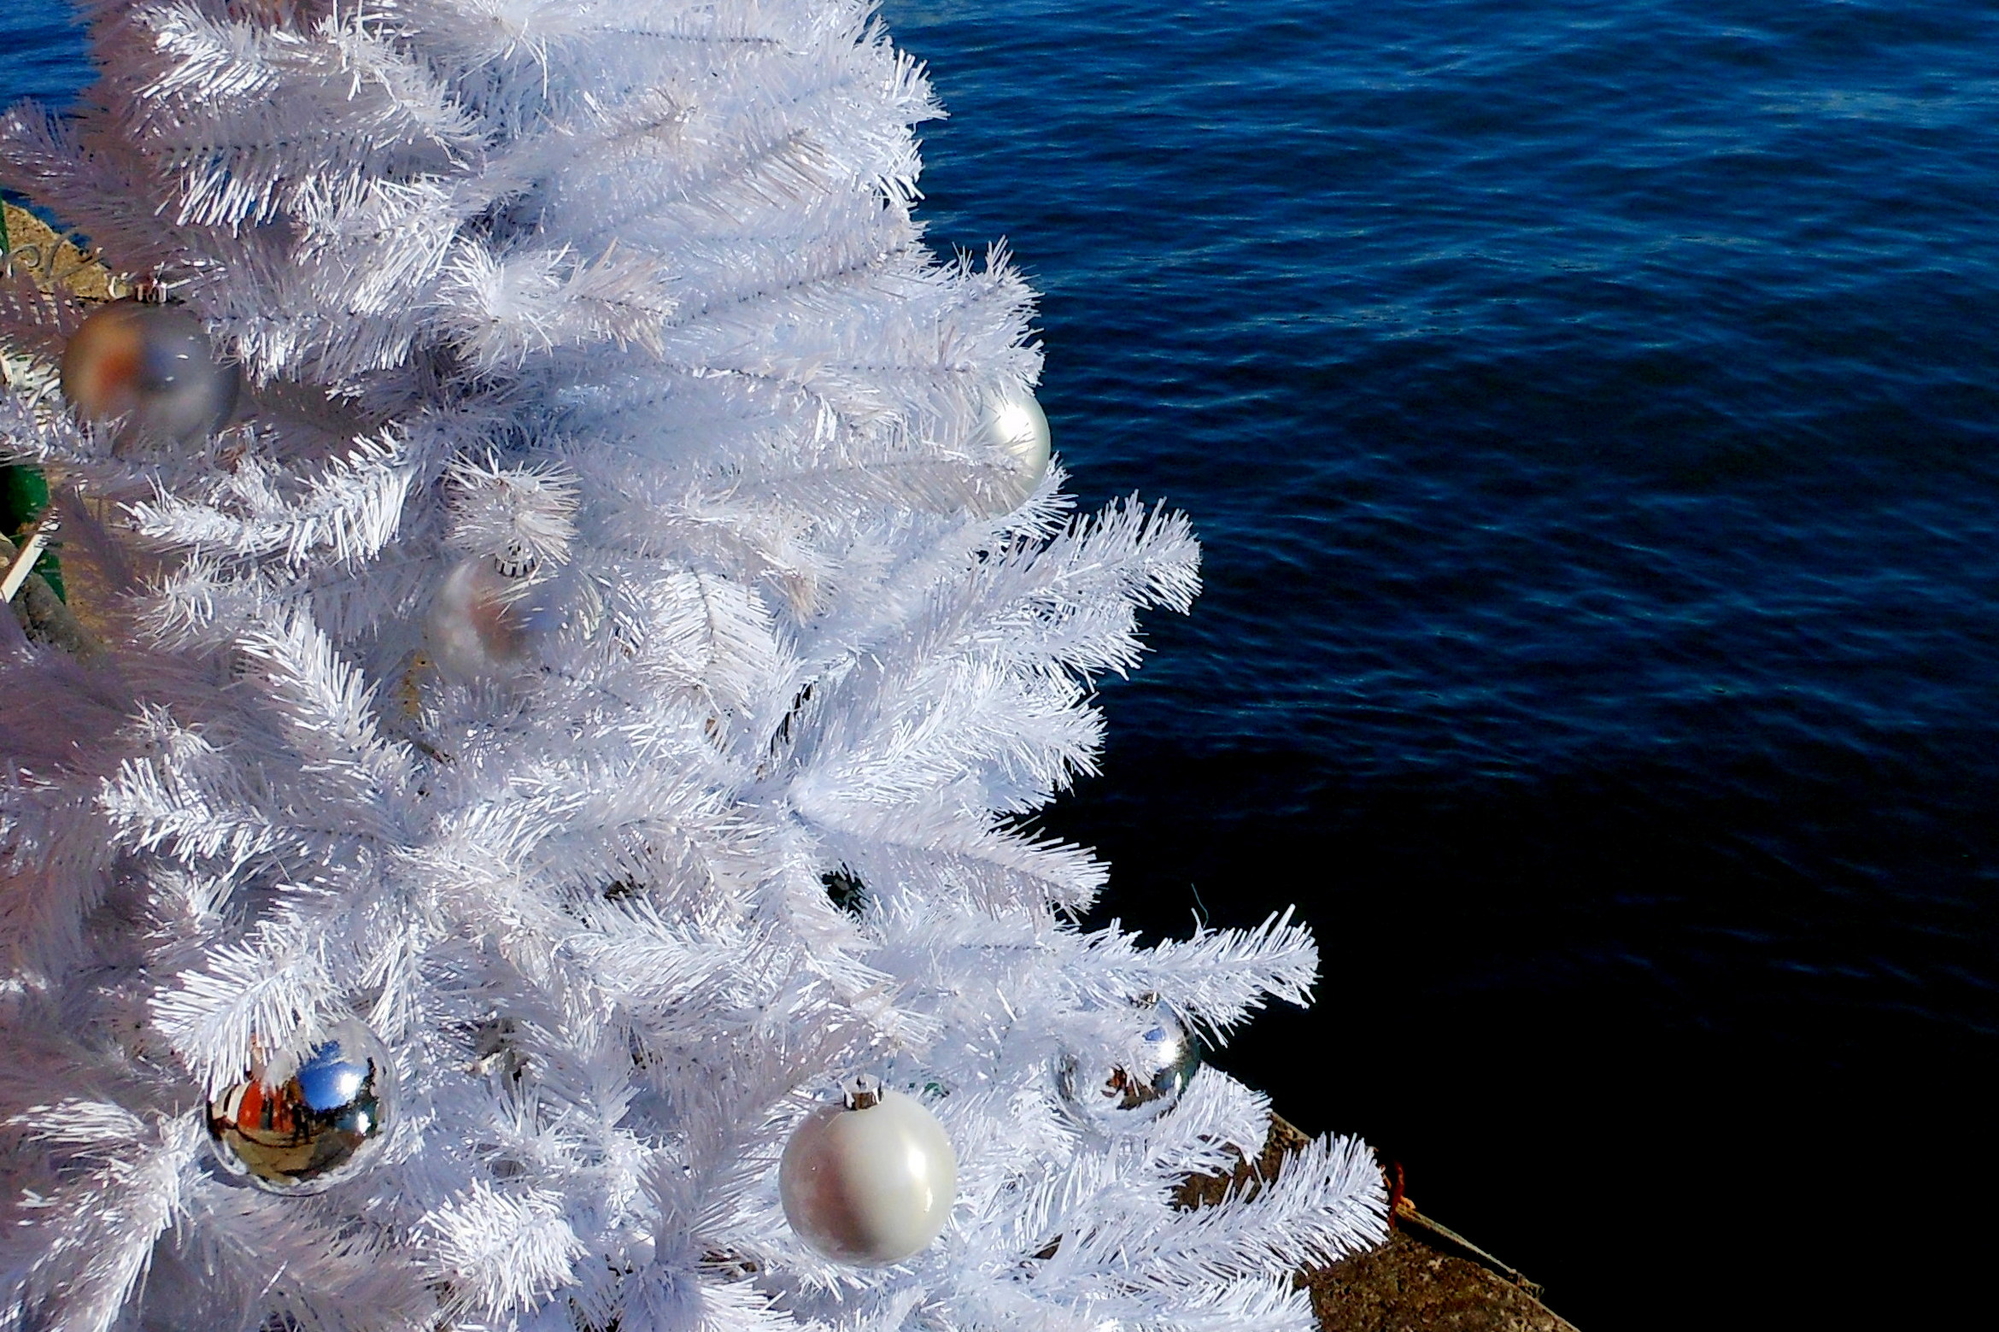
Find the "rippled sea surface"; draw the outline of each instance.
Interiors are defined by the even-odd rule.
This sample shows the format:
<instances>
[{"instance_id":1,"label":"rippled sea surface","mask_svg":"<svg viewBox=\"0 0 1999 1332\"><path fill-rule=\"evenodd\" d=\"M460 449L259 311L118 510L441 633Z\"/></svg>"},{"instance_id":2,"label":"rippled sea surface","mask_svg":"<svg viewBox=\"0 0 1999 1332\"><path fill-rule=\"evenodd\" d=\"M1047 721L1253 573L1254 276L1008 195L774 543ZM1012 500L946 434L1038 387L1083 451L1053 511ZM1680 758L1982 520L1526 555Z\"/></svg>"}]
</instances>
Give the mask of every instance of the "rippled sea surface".
<instances>
[{"instance_id":1,"label":"rippled sea surface","mask_svg":"<svg viewBox=\"0 0 1999 1332\"><path fill-rule=\"evenodd\" d=\"M1403 1166L1418 1204L1548 1285L1549 1302L1587 1328L1909 1323L1931 1311L1976 1237L1935 1224L1946 1202L1982 1207L1994 1180L1989 1097L1975 1090L1999 1049L1999 102L1999 11L1989 4L1704 0L1141 3L1119 0L889 0L890 28L930 69L953 119L925 128L927 215L939 247L1007 240L1044 293L1045 403L1086 504L1135 491L1187 509L1206 541L1208 589L1191 618L1155 617L1148 666L1102 692L1111 734L1103 769L1044 819L1114 862L1107 912L1160 933L1255 919L1295 902L1319 931L1325 966L1315 1010L1266 1015L1216 1057L1307 1129L1360 1131ZM0 92L64 93L83 75L58 29L10 45L55 6L35 0L0 20Z\"/></svg>"}]
</instances>

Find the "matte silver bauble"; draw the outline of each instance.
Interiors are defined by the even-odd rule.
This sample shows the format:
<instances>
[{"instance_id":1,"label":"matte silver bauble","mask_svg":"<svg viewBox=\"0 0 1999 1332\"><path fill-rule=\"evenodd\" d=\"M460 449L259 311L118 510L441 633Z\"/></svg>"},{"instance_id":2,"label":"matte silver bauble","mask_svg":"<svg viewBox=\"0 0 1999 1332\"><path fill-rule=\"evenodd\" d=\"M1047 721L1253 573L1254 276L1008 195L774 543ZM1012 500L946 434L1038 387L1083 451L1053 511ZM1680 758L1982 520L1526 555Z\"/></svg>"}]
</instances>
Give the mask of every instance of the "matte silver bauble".
<instances>
[{"instance_id":1,"label":"matte silver bauble","mask_svg":"<svg viewBox=\"0 0 1999 1332\"><path fill-rule=\"evenodd\" d=\"M96 423L116 423L119 444L135 440L156 444L190 443L218 431L233 412L240 385L235 367L220 362L201 322L183 307L124 300L105 305L86 318L67 342L60 364L60 387L65 398L83 419Z\"/></svg>"},{"instance_id":2,"label":"matte silver bauble","mask_svg":"<svg viewBox=\"0 0 1999 1332\"><path fill-rule=\"evenodd\" d=\"M1050 464L1052 439L1049 423L1034 395L1024 388L1014 387L993 393L985 401L976 437L984 445L998 450L1010 460L1012 471L1008 508L1016 507L1035 491Z\"/></svg>"},{"instance_id":3,"label":"matte silver bauble","mask_svg":"<svg viewBox=\"0 0 1999 1332\"><path fill-rule=\"evenodd\" d=\"M528 584L501 571L491 558L476 557L461 561L447 573L432 597L425 624L426 646L433 664L444 677L464 682L510 671L526 654L528 621L523 599Z\"/></svg>"},{"instance_id":4,"label":"matte silver bauble","mask_svg":"<svg viewBox=\"0 0 1999 1332\"><path fill-rule=\"evenodd\" d=\"M1074 1058L1065 1058L1059 1070L1059 1088L1064 1099L1080 1116L1104 1126L1136 1125L1157 1117L1175 1105L1203 1062L1202 1049L1199 1039L1170 1005L1156 1000L1146 1000L1150 1024L1144 1033L1144 1061L1135 1068L1113 1067L1106 1077L1083 1069Z\"/></svg>"},{"instance_id":5,"label":"matte silver bauble","mask_svg":"<svg viewBox=\"0 0 1999 1332\"><path fill-rule=\"evenodd\" d=\"M315 1048L289 1079L275 1086L264 1085L262 1063L255 1063L242 1079L210 1101L207 1122L214 1154L225 1170L270 1193L298 1195L317 1193L364 1171L381 1149L393 1111L394 1069L385 1047L364 1024L350 1019L337 1026L332 1037Z\"/></svg>"},{"instance_id":6,"label":"matte silver bauble","mask_svg":"<svg viewBox=\"0 0 1999 1332\"><path fill-rule=\"evenodd\" d=\"M877 1266L902 1261L929 1246L941 1231L956 1194L956 1158L942 1125L922 1103L864 1076L849 1084L844 1100L817 1108L796 1127L785 1149L779 1171L780 1194L786 1218L803 1241L827 1258L854 1265Z\"/></svg>"}]
</instances>

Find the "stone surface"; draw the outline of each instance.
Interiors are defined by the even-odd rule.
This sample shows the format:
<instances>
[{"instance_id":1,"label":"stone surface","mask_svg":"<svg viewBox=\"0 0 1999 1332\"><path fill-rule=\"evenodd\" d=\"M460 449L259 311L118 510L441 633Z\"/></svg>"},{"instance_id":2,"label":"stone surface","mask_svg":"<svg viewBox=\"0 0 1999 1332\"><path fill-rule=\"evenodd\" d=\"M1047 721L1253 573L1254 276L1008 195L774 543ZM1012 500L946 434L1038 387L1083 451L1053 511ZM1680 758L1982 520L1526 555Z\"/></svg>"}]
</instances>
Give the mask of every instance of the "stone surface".
<instances>
[{"instance_id":1,"label":"stone surface","mask_svg":"<svg viewBox=\"0 0 1999 1332\"><path fill-rule=\"evenodd\" d=\"M1405 1199L1396 1198L1393 1230L1387 1243L1376 1250L1300 1274L1298 1281L1310 1291L1315 1313L1326 1332L1576 1332L1573 1326L1540 1303L1539 1289L1524 1276L1420 1212ZM1287 1158L1311 1140L1282 1118L1275 1118L1264 1151L1255 1162L1245 1162L1229 1176L1193 1176L1183 1184L1175 1201L1189 1208L1215 1204L1232 1189L1254 1187L1254 1180L1276 1178Z\"/></svg>"},{"instance_id":2,"label":"stone surface","mask_svg":"<svg viewBox=\"0 0 1999 1332\"><path fill-rule=\"evenodd\" d=\"M6 203L0 224L4 224L6 237L5 258L10 271L30 274L43 289L59 284L75 296L88 300L106 300L127 294L125 282L109 273L94 253L85 252L23 208Z\"/></svg>"},{"instance_id":3,"label":"stone surface","mask_svg":"<svg viewBox=\"0 0 1999 1332\"><path fill-rule=\"evenodd\" d=\"M1331 1332L1572 1332L1574 1327L1548 1309L1530 1291L1470 1260L1432 1248L1413 1226L1395 1230L1385 1247L1303 1275L1321 1326Z\"/></svg>"}]
</instances>

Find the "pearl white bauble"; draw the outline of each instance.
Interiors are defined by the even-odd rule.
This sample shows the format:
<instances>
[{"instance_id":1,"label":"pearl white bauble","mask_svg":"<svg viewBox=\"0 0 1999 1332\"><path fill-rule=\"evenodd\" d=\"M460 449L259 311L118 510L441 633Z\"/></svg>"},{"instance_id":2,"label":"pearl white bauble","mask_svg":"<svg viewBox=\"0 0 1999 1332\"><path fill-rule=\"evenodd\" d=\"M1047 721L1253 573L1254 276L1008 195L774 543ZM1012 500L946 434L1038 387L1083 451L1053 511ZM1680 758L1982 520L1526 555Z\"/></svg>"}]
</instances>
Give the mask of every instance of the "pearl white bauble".
<instances>
[{"instance_id":1,"label":"pearl white bauble","mask_svg":"<svg viewBox=\"0 0 1999 1332\"><path fill-rule=\"evenodd\" d=\"M795 1128L781 1159L779 1179L783 1210L794 1231L812 1248L835 1261L868 1266L892 1264L922 1251L940 1234L956 1194L955 1151L940 1123L919 1101L897 1091L881 1091L870 1105L867 1092L817 1109Z\"/></svg>"},{"instance_id":2,"label":"pearl white bauble","mask_svg":"<svg viewBox=\"0 0 1999 1332\"><path fill-rule=\"evenodd\" d=\"M185 308L128 300L109 303L87 317L68 340L60 364L61 393L83 419L97 423L119 422L118 441L140 440L155 444L191 443L220 429L233 411L239 389L236 368L219 362L202 323Z\"/></svg>"},{"instance_id":3,"label":"pearl white bauble","mask_svg":"<svg viewBox=\"0 0 1999 1332\"><path fill-rule=\"evenodd\" d=\"M471 558L460 562L447 573L432 597L425 623L425 644L435 668L446 678L464 681L496 675L512 669L526 653L528 619L519 594L524 590L520 580L501 573L491 558Z\"/></svg>"},{"instance_id":4,"label":"pearl white bauble","mask_svg":"<svg viewBox=\"0 0 1999 1332\"><path fill-rule=\"evenodd\" d=\"M990 395L985 401L976 435L979 442L1004 454L1013 466L1011 507L1025 500L1036 489L1050 464L1052 441L1050 426L1034 395L1023 387L1011 387Z\"/></svg>"},{"instance_id":5,"label":"pearl white bauble","mask_svg":"<svg viewBox=\"0 0 1999 1332\"><path fill-rule=\"evenodd\" d=\"M384 1046L364 1024L352 1018L338 1025L329 1039L319 1044L289 1079L275 1086L264 1086L262 1063L254 1061L241 1080L212 1099L206 1119L214 1155L225 1170L266 1192L297 1195L318 1193L367 1169L385 1141L395 1093L394 1066Z\"/></svg>"}]
</instances>

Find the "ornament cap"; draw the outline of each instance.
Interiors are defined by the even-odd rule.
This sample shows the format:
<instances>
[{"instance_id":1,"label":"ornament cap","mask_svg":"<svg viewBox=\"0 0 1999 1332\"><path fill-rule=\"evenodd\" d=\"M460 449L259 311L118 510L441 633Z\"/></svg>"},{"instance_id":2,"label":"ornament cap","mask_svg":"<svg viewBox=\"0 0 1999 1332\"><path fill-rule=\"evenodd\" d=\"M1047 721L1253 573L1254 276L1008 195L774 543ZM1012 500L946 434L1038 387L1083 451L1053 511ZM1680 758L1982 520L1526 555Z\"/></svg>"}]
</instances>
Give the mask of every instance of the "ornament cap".
<instances>
[{"instance_id":1,"label":"ornament cap","mask_svg":"<svg viewBox=\"0 0 1999 1332\"><path fill-rule=\"evenodd\" d=\"M843 1102L847 1110L862 1110L871 1108L880 1103L883 1093L883 1085L878 1077L868 1074L858 1074L842 1085Z\"/></svg>"}]
</instances>

